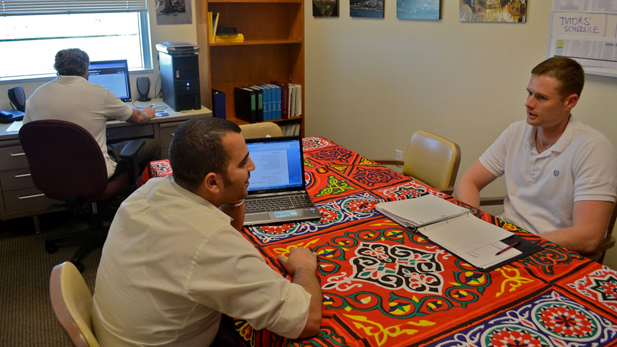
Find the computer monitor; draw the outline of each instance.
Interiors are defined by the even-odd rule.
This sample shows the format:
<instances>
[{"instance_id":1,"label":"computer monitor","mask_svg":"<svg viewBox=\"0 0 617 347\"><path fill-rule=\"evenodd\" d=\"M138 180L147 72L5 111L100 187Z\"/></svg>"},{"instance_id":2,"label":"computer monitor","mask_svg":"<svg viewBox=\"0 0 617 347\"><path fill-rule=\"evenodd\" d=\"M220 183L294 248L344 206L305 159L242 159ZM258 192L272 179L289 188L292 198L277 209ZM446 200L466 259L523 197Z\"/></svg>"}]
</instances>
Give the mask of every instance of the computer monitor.
<instances>
[{"instance_id":1,"label":"computer monitor","mask_svg":"<svg viewBox=\"0 0 617 347\"><path fill-rule=\"evenodd\" d=\"M90 64L88 80L92 83L101 85L110 91L123 101L132 101L131 94L130 81L127 60L111 60L107 61L91 61Z\"/></svg>"}]
</instances>

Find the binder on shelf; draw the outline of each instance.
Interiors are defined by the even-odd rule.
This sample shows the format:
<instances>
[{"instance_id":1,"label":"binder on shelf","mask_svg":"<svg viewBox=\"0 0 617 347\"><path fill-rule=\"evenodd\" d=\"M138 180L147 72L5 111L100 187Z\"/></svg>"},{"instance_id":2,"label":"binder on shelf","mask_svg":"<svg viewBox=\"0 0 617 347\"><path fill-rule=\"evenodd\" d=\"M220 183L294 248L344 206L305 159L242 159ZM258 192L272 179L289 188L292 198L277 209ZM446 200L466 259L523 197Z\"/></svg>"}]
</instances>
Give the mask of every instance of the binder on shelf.
<instances>
[{"instance_id":1,"label":"binder on shelf","mask_svg":"<svg viewBox=\"0 0 617 347\"><path fill-rule=\"evenodd\" d=\"M208 12L207 16L208 26L208 30L209 30L208 34L209 42L214 44L216 35L218 24L218 20L221 14L212 12Z\"/></svg>"},{"instance_id":2,"label":"binder on shelf","mask_svg":"<svg viewBox=\"0 0 617 347\"><path fill-rule=\"evenodd\" d=\"M250 123L255 123L257 120L257 105L256 91L251 89L234 87L234 103L236 114L236 118L246 121Z\"/></svg>"},{"instance_id":3,"label":"binder on shelf","mask_svg":"<svg viewBox=\"0 0 617 347\"><path fill-rule=\"evenodd\" d=\"M225 93L221 91L214 89L212 89L212 97L213 111L213 115L215 118L219 118L226 119L226 106Z\"/></svg>"},{"instance_id":4,"label":"binder on shelf","mask_svg":"<svg viewBox=\"0 0 617 347\"><path fill-rule=\"evenodd\" d=\"M294 96L294 104L295 102L294 108L294 112L293 116L295 117L302 116L302 86L298 84L290 84L290 86L293 86L294 92L293 90Z\"/></svg>"},{"instance_id":5,"label":"binder on shelf","mask_svg":"<svg viewBox=\"0 0 617 347\"><path fill-rule=\"evenodd\" d=\"M272 84L276 85L281 88L281 119L286 119L290 116L288 116L289 108L289 87L288 83L283 83L274 81Z\"/></svg>"},{"instance_id":6,"label":"binder on shelf","mask_svg":"<svg viewBox=\"0 0 617 347\"><path fill-rule=\"evenodd\" d=\"M259 85L259 87L263 89L264 93L264 120L271 120L273 116L273 98L272 89L269 85L265 84Z\"/></svg>"},{"instance_id":7,"label":"binder on shelf","mask_svg":"<svg viewBox=\"0 0 617 347\"><path fill-rule=\"evenodd\" d=\"M421 234L426 238L442 247L480 270L489 271L536 252L542 248L533 243L472 215L468 209L456 205L431 194L427 194L420 197L404 200L380 203L376 205L376 210L399 224ZM511 243L520 242L518 246L505 250Z\"/></svg>"},{"instance_id":8,"label":"binder on shelf","mask_svg":"<svg viewBox=\"0 0 617 347\"><path fill-rule=\"evenodd\" d=\"M255 85L250 85L252 86L245 87L256 91L257 102L256 106L257 110L256 115L256 122L260 122L264 120L264 106L263 91L260 87Z\"/></svg>"},{"instance_id":9,"label":"binder on shelf","mask_svg":"<svg viewBox=\"0 0 617 347\"><path fill-rule=\"evenodd\" d=\"M271 119L280 119L281 117L281 97L282 99L281 92L281 87L273 84L269 84L270 87L271 85L273 96L273 114Z\"/></svg>"}]
</instances>

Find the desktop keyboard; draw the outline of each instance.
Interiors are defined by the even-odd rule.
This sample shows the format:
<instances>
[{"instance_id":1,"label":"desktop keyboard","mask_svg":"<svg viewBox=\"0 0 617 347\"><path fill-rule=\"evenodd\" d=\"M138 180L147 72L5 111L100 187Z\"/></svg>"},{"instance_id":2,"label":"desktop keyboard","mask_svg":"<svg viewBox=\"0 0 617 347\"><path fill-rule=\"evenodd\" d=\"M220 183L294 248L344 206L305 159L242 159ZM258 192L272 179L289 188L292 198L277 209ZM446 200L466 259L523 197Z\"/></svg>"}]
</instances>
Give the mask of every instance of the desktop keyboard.
<instances>
[{"instance_id":1,"label":"desktop keyboard","mask_svg":"<svg viewBox=\"0 0 617 347\"><path fill-rule=\"evenodd\" d=\"M256 212L277 211L290 210L310 207L314 206L311 200L306 194L297 194L299 195L281 196L265 198L247 199L245 201L245 212Z\"/></svg>"}]
</instances>

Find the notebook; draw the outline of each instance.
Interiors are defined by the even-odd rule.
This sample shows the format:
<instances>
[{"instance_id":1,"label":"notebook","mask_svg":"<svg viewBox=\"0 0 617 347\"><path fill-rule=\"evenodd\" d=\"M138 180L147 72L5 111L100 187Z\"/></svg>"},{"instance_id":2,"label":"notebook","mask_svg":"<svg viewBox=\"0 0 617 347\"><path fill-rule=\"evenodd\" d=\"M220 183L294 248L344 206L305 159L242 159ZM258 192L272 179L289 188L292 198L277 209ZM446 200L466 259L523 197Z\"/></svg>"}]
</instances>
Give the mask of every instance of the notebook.
<instances>
[{"instance_id":1,"label":"notebook","mask_svg":"<svg viewBox=\"0 0 617 347\"><path fill-rule=\"evenodd\" d=\"M247 139L246 141L250 156L255 165L255 170L251 172L249 183L244 225L251 225L320 219L321 215L315 206L306 190L304 178L304 171L302 147L302 141L300 137L268 137L270 138ZM279 200L285 200L281 206L274 203Z\"/></svg>"}]
</instances>

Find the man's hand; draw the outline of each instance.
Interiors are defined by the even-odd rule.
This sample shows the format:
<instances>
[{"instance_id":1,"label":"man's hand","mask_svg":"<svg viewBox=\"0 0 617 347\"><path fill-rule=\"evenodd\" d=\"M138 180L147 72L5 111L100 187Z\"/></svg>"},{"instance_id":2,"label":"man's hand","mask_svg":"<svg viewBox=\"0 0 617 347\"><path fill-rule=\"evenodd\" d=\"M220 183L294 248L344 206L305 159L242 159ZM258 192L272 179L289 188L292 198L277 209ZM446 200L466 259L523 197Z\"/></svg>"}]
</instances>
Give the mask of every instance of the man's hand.
<instances>
[{"instance_id":1,"label":"man's hand","mask_svg":"<svg viewBox=\"0 0 617 347\"><path fill-rule=\"evenodd\" d=\"M317 262L316 255L312 253L309 249L303 248L291 248L289 259L279 254L278 259L285 269L293 278L293 282L303 287L311 296L309 308L309 315L305 326L298 338L305 338L316 335L320 328L322 315L322 294L320 285L316 274Z\"/></svg>"},{"instance_id":2,"label":"man's hand","mask_svg":"<svg viewBox=\"0 0 617 347\"><path fill-rule=\"evenodd\" d=\"M285 269L291 276L295 275L297 269L302 268L308 273L309 272L315 273L317 264L316 255L312 253L309 249L303 248L291 248L289 259L279 254L278 259Z\"/></svg>"},{"instance_id":3,"label":"man's hand","mask_svg":"<svg viewBox=\"0 0 617 347\"><path fill-rule=\"evenodd\" d=\"M128 123L135 124L142 124L146 123L154 117L156 112L154 108L153 108L149 106L143 108L143 110L135 109L133 109L133 111L130 117L126 120Z\"/></svg>"}]
</instances>

